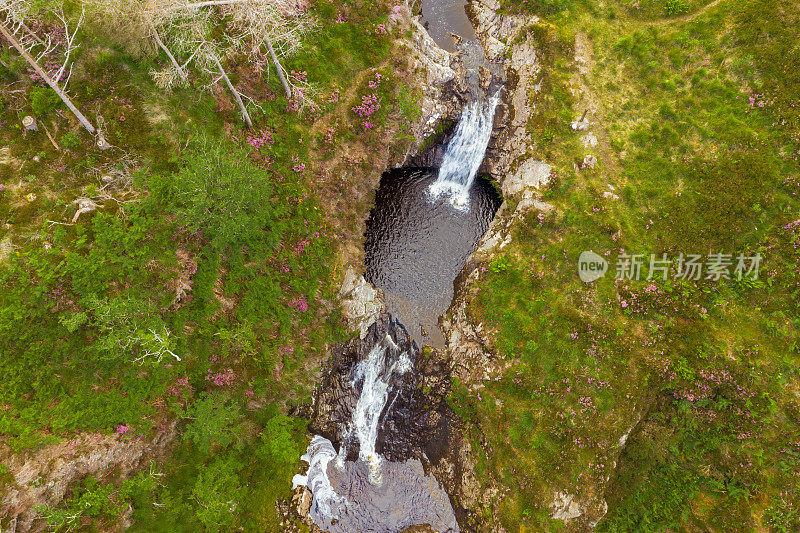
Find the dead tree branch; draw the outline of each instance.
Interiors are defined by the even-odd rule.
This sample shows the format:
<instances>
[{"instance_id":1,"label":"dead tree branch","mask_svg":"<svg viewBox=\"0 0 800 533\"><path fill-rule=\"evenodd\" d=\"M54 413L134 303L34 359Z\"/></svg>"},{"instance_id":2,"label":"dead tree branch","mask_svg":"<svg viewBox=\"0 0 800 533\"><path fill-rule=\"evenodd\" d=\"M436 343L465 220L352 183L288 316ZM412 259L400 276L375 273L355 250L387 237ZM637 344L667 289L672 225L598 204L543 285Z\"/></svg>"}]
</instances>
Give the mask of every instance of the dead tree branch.
<instances>
[{"instance_id":1,"label":"dead tree branch","mask_svg":"<svg viewBox=\"0 0 800 533\"><path fill-rule=\"evenodd\" d=\"M154 25L150 22L150 27L152 31L154 38L159 46L166 54L170 60L173 66L182 79L185 80L187 79L187 74L161 39Z\"/></svg>"},{"instance_id":2,"label":"dead tree branch","mask_svg":"<svg viewBox=\"0 0 800 533\"><path fill-rule=\"evenodd\" d=\"M220 74L226 83L229 89L233 94L236 101L239 106L248 128L252 128L252 122L240 95L231 82L223 68L217 56L211 52L209 53L219 69Z\"/></svg>"},{"instance_id":3,"label":"dead tree branch","mask_svg":"<svg viewBox=\"0 0 800 533\"><path fill-rule=\"evenodd\" d=\"M273 48L271 40L268 35L265 35L265 41L269 51L272 60L280 80L285 92L287 99L290 99L292 96L292 91L288 83L284 74L283 69Z\"/></svg>"},{"instance_id":4,"label":"dead tree branch","mask_svg":"<svg viewBox=\"0 0 800 533\"><path fill-rule=\"evenodd\" d=\"M10 42L37 73L56 93L70 110L78 119L82 124L86 130L93 134L96 130L85 116L81 113L62 89L34 59L7 28L4 24L0 23L0 33Z\"/></svg>"}]
</instances>

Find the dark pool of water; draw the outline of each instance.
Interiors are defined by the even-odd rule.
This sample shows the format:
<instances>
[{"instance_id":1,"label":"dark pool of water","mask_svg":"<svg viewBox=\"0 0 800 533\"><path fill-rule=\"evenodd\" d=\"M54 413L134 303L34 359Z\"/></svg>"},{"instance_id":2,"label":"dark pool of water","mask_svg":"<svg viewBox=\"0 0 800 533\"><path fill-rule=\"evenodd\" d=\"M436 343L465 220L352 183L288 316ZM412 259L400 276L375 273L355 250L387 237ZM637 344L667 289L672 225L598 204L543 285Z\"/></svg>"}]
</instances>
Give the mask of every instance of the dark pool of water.
<instances>
[{"instance_id":1,"label":"dark pool of water","mask_svg":"<svg viewBox=\"0 0 800 533\"><path fill-rule=\"evenodd\" d=\"M436 180L437 171L433 169L405 168L384 173L367 226L365 246L366 260L366 279L374 285L384 290L391 313L408 328L412 338L419 343L438 344L438 318L448 309L454 294L454 281L471 253L475 250L501 203L499 196L488 180L478 177L470 190L468 206L460 209L453 206L448 197L432 198L428 191L430 184Z\"/></svg>"},{"instance_id":2,"label":"dark pool of water","mask_svg":"<svg viewBox=\"0 0 800 533\"><path fill-rule=\"evenodd\" d=\"M451 33L458 35L466 40L476 40L474 29L465 13L466 0L422 0L421 10L423 24L434 41L442 48L451 52L456 50L455 40L451 37Z\"/></svg>"}]
</instances>

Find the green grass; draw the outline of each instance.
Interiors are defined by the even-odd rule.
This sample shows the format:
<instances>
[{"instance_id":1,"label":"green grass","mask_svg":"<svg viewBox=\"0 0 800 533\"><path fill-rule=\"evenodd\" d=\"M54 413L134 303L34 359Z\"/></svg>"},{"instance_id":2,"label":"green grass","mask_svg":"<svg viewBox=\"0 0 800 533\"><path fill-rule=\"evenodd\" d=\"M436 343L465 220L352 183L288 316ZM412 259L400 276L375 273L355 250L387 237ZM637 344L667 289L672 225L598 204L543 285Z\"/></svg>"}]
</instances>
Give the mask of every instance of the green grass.
<instances>
[{"instance_id":1,"label":"green grass","mask_svg":"<svg viewBox=\"0 0 800 533\"><path fill-rule=\"evenodd\" d=\"M573 4L568 17L550 17L551 26L540 25L532 34L542 51L544 89L528 125L535 142L533 155L554 165L556 176L544 196L556 209L547 215L532 214L515 225L512 241L486 268L470 310L493 333L490 348L513 366L506 374L475 394L456 387L452 402L487 440L485 460L494 476L509 491L496 503L502 525L509 529L553 530L548 506L556 489L572 493L586 503L606 499L610 511L598 527L605 531L770 528L787 532L797 527L798 498L790 476L798 450L787 438L798 431L795 402L788 390L799 385L798 236L791 223L798 218L797 186L798 166L797 75L791 69L796 47L781 22L798 18L792 3L725 2L688 22L653 26L646 21L665 18L664 2L639 2L639 11L617 2L601 9ZM574 275L580 251L609 252L612 278L618 249L636 253L762 253L764 262L758 282L615 282L609 277L587 286ZM587 150L567 124L583 112L582 100L568 92L573 37L582 30L594 47L585 86L602 115L592 128L607 131L609 143ZM594 170L574 168L591 151L601 162ZM604 198L610 183L621 199ZM690 15L706 3L686 2ZM616 442L633 428L624 449Z\"/></svg>"},{"instance_id":2,"label":"green grass","mask_svg":"<svg viewBox=\"0 0 800 533\"><path fill-rule=\"evenodd\" d=\"M158 485L130 492L120 478L76 483L62 506L41 512L57 525L82 508L81 525L91 530L109 528L128 501L134 505L133 530L189 531L243 529L269 531L280 529L275 502L288 496L292 474L299 468L307 421L285 413L308 402L328 345L346 337L335 304L334 269L339 244L316 194L311 131L320 114L336 110L326 102L337 88L343 93L363 70L377 67L391 55L393 37L374 30L386 21L387 7L369 2L352 5L312 4L321 24L296 55L283 60L287 70L304 71L322 105L319 110L289 111L277 78L256 75L234 58L226 58L233 80L259 103L248 103L256 127L246 132L228 94L213 95L194 85L167 93L155 87L149 72L166 61L88 21L80 36L82 46L70 85L74 103L99 126L115 149L102 152L44 88L29 87L24 63L3 51L2 83L21 80L25 89L0 110L0 146L8 146L7 162L0 164L0 239L10 239L16 250L0 263L0 400L0 438L16 452L32 452L75 431L124 432L123 438L152 438L177 422L179 435L174 456L155 467ZM376 129L400 115L411 121L418 113L416 96L392 70L384 67ZM102 207L71 224L76 198L94 197ZM383 142L380 133L350 130L341 133L360 139L366 147ZM39 133L22 135L20 120L26 114L38 116ZM269 134L272 142L255 149L251 141ZM110 186L101 178L123 174L126 180ZM190 283L176 300L178 280ZM335 24L339 8L349 21ZM106 498L109 507L85 502Z\"/></svg>"}]
</instances>

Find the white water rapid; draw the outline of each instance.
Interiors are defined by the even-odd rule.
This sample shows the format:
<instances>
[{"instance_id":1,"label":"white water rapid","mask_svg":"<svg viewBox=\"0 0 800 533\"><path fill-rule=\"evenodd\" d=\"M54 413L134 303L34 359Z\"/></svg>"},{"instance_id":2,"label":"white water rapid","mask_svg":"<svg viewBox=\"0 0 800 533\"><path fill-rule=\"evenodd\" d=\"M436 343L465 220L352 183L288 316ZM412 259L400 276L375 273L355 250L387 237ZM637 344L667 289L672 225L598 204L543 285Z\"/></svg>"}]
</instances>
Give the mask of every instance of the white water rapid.
<instances>
[{"instance_id":1,"label":"white water rapid","mask_svg":"<svg viewBox=\"0 0 800 533\"><path fill-rule=\"evenodd\" d=\"M361 389L351 420L344 434L338 455L330 441L322 436L314 436L302 459L310 464L307 475L294 475L293 486L306 485L313 493L313 502L308 514L321 529L337 533L351 533L355 531L397 532L415 524L434 523L444 532L458 532L458 527L447 495L433 478L428 478L419 460L413 459L400 463L386 462L375 450L382 421L393 405L389 398L397 378L412 370L413 364L408 351L401 348L388 332L352 370L350 381L356 390ZM352 444L356 439L359 444L358 462L347 462L348 444ZM389 480L384 479L384 468Z\"/></svg>"},{"instance_id":2,"label":"white water rapid","mask_svg":"<svg viewBox=\"0 0 800 533\"><path fill-rule=\"evenodd\" d=\"M329 440L317 435L312 440L301 460L308 462L310 466L305 476L298 474L292 478L293 490L300 485L305 485L313 492L313 504L309 511L311 517L317 524L328 523L333 519L338 519L345 505L349 503L346 498L336 493L327 474L329 462L337 457L337 452Z\"/></svg>"},{"instance_id":3,"label":"white water rapid","mask_svg":"<svg viewBox=\"0 0 800 533\"><path fill-rule=\"evenodd\" d=\"M500 99L498 91L495 95L489 98L488 102L475 101L464 108L455 132L446 149L436 182L431 185L431 193L436 196L445 193L450 194L454 206L464 206L468 201L468 192L476 177L490 139L495 111Z\"/></svg>"},{"instance_id":4,"label":"white water rapid","mask_svg":"<svg viewBox=\"0 0 800 533\"><path fill-rule=\"evenodd\" d=\"M353 383L362 383L362 390L356 406L348 433L358 439L360 445L358 458L370 467L370 481L376 485L380 485L382 480L380 471L381 459L375 448L378 435L379 423L388 399L391 378L395 373L401 375L412 369L412 363L407 352L401 350L388 333L383 340L372 348L366 359L358 363L355 370ZM338 454L342 461L346 455L346 446L343 445Z\"/></svg>"}]
</instances>

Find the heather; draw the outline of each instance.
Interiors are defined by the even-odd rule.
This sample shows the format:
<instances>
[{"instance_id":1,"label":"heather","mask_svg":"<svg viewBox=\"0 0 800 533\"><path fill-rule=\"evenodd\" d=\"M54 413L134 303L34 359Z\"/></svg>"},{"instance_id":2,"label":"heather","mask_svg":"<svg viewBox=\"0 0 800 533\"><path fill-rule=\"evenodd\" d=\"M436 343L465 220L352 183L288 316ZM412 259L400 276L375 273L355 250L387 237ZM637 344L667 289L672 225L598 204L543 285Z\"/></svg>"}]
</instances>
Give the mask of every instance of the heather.
<instances>
[{"instance_id":1,"label":"heather","mask_svg":"<svg viewBox=\"0 0 800 533\"><path fill-rule=\"evenodd\" d=\"M182 531L279 528L276 501L286 498L306 440L302 406L308 404L328 344L347 338L335 302L338 239L332 218L318 196L316 144L321 123L334 122L324 143L331 152L356 139L368 147L382 142L384 127L399 113L397 72L385 67L398 30L387 21L391 6L370 3L336 4L325 1L300 6L317 24L283 61L293 91L288 99L264 49L254 63L235 50L220 59L244 99L254 127L247 129L231 95L199 63L186 66L189 80L165 88L159 76L171 63L162 50L148 51L122 27L114 31L90 10L77 34L81 45L74 53L69 96L99 125L113 149L100 152L45 83L29 73L25 62L4 42L0 56L0 83L25 90L0 93L0 206L2 254L0 261L0 369L0 430L4 442L16 453L35 452L78 431L117 435L122 440L145 440L177 432L170 454L134 478L88 478L73 486L61 506L39 510L51 530L111 527L132 503L132 529ZM43 2L40 31L58 44L64 40L64 27ZM232 21L213 12L209 38L222 44ZM40 131L23 133L19 120L28 113L37 116ZM82 4L66 2L63 15L73 24L80 18ZM350 109L365 105L362 123ZM77 206L93 206L83 214L72 218ZM367 81L347 92L358 74Z\"/></svg>"},{"instance_id":2,"label":"heather","mask_svg":"<svg viewBox=\"0 0 800 533\"><path fill-rule=\"evenodd\" d=\"M602 531L707 530L793 530L797 528L798 406L794 392L798 383L798 289L797 204L798 146L796 47L781 26L798 15L791 2L716 2L703 11L704 3L640 2L632 4L576 2L552 11L552 3L532 2L524 7L552 16L528 35L543 53L542 93L527 128L535 134L534 154L555 167L545 199L555 207L551 212L530 214L516 226L511 243L485 268L470 306L472 315L492 329L493 349L511 366L508 372L470 394L456 383L452 400L459 413L473 422L473 446L485 450L478 468L511 490L499 503L506 528L558 529L550 518L553 484L585 499L607 481L608 513L596 527ZM649 255L677 257L681 253L708 256L715 253L763 255L760 279L702 275L699 280L649 277ZM576 277L578 254L591 249L611 261L609 275L587 285ZM641 280L614 279L614 259L623 253L644 255ZM592 120L599 146L593 150L569 124L591 106L599 110ZM586 72L581 75L569 60L578 52ZM599 159L593 168L582 163L589 152ZM588 53L576 50L576 38L588 43Z\"/></svg>"}]
</instances>

